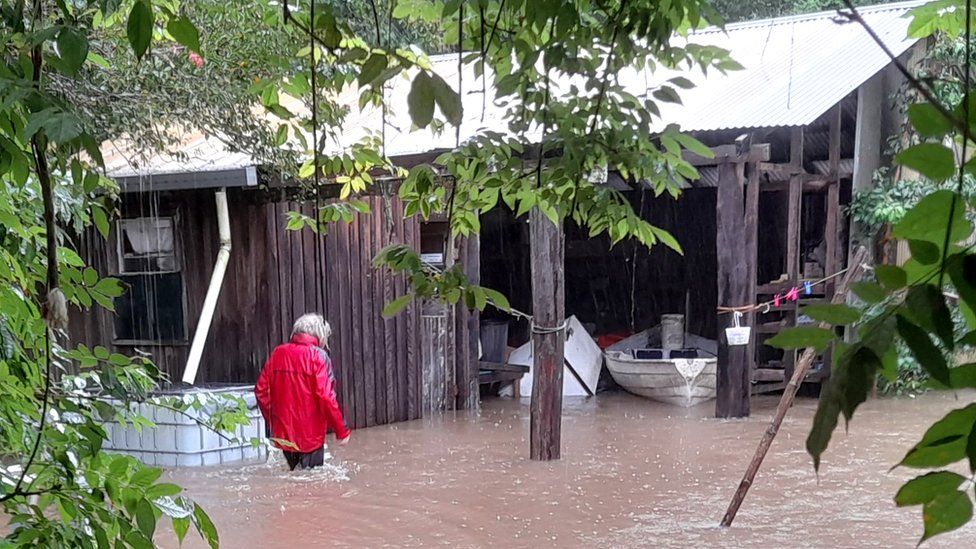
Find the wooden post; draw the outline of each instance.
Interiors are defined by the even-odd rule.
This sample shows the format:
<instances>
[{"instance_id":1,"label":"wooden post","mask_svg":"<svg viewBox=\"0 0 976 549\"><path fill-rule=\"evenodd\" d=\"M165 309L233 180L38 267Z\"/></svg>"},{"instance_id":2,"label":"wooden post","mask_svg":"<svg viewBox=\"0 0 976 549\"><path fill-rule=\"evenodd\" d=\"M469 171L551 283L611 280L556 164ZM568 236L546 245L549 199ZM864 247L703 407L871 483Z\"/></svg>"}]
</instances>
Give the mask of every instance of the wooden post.
<instances>
[{"instance_id":1,"label":"wooden post","mask_svg":"<svg viewBox=\"0 0 976 549\"><path fill-rule=\"evenodd\" d=\"M556 225L535 207L530 213L531 268L533 301L533 385L531 399L530 438L530 457L534 460L551 460L560 458L562 386L565 336L564 287L564 237L561 224Z\"/></svg>"},{"instance_id":2,"label":"wooden post","mask_svg":"<svg viewBox=\"0 0 976 549\"><path fill-rule=\"evenodd\" d=\"M811 365L816 354L814 348L806 348L797 363L789 383L785 389L770 425L764 433L752 460L748 466L743 478L730 503L721 523L722 527L730 527L748 491L752 484L760 466L776 435L788 410L792 404L799 387ZM854 261L851 268L842 279L832 300L833 303L839 303L843 301L849 285L860 275L860 266L867 253L863 247L856 252ZM820 327L827 327L822 323Z\"/></svg>"},{"instance_id":3,"label":"wooden post","mask_svg":"<svg viewBox=\"0 0 976 549\"><path fill-rule=\"evenodd\" d=\"M458 409L477 410L480 405L480 397L478 379L479 372L480 324L480 313L476 310L466 310L464 315L468 340L468 354L463 360L459 357L460 371L458 375L459 385L466 384L465 388L460 391ZM480 284L480 237L476 232L465 238L464 271L470 283L475 284Z\"/></svg>"},{"instance_id":4,"label":"wooden post","mask_svg":"<svg viewBox=\"0 0 976 549\"><path fill-rule=\"evenodd\" d=\"M748 184L746 190L744 232L745 230L745 258L748 268L747 278L749 287L748 294L751 300L755 300L758 283L758 223L760 188L760 174L757 162L752 162L748 165ZM750 383L756 364L756 338L752 337L747 348L747 355ZM755 326L758 316L757 312L749 312L742 318L746 325Z\"/></svg>"},{"instance_id":5,"label":"wooden post","mask_svg":"<svg viewBox=\"0 0 976 549\"><path fill-rule=\"evenodd\" d=\"M748 263L744 216L744 194L742 172L733 162L722 162L718 167L716 238L718 282L718 305L726 307L736 307L750 304L755 296L749 296L751 285L749 279L750 267ZM748 346L729 346L723 329L731 325L732 315L723 314L718 317L719 327L716 416L721 418L749 416L750 410L750 388L751 368Z\"/></svg>"},{"instance_id":6,"label":"wooden post","mask_svg":"<svg viewBox=\"0 0 976 549\"><path fill-rule=\"evenodd\" d=\"M839 219L839 188L840 184L839 173L841 128L841 109L838 104L830 114L828 148L829 180L827 189L826 222L824 233L824 238L826 246L824 267L825 275L830 275L838 270L839 264L837 251L839 247L838 235ZM827 282L826 289L826 294L829 299L832 295L837 284L832 280Z\"/></svg>"},{"instance_id":7,"label":"wooden post","mask_svg":"<svg viewBox=\"0 0 976 549\"><path fill-rule=\"evenodd\" d=\"M787 215L787 262L786 269L790 286L799 286L800 270L802 259L801 241L803 178L800 174L795 174L790 177L788 194ZM804 127L794 127L791 134L790 157L790 164L800 172L803 172ZM784 351L784 368L788 369L794 366L798 355L795 351ZM795 321L798 314L795 310L787 315Z\"/></svg>"}]
</instances>

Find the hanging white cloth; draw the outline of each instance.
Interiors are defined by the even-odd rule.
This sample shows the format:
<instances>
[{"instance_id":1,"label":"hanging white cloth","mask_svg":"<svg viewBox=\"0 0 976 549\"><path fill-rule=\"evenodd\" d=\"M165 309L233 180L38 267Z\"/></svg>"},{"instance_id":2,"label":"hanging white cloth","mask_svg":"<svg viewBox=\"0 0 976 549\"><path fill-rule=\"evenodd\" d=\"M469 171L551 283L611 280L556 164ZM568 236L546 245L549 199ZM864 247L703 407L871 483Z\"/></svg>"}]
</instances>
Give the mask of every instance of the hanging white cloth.
<instances>
[{"instance_id":1,"label":"hanging white cloth","mask_svg":"<svg viewBox=\"0 0 976 549\"><path fill-rule=\"evenodd\" d=\"M133 251L139 256L158 255L172 255L174 248L174 238L172 220L165 218L137 218L122 220L122 226L125 236Z\"/></svg>"}]
</instances>

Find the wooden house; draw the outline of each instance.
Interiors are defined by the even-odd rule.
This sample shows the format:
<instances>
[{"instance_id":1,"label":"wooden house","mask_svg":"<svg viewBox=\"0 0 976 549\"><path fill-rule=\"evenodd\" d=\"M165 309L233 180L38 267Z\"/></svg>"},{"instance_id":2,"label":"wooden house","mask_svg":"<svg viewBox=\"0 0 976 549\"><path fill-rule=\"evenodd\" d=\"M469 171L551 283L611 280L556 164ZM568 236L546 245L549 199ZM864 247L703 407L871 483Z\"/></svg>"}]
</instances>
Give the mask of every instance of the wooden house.
<instances>
[{"instance_id":1,"label":"wooden house","mask_svg":"<svg viewBox=\"0 0 976 549\"><path fill-rule=\"evenodd\" d=\"M799 322L795 303L744 319L757 335L748 348L730 348L720 335L731 319L716 308L761 302L844 268L851 244L858 236L842 213L854 190L870 187L874 171L885 163L884 141L900 129L900 111L890 99L902 82L890 59L858 25L840 20L834 11L817 14L748 22L692 33L688 40L726 47L745 68L728 75L685 73L697 86L682 93L683 104L663 108L662 119L692 133L715 150L715 158L689 157L703 175L676 200L654 196L639 183L611 175L608 182L629 195L640 215L675 234L685 251L683 256L659 247L650 251L628 244L613 247L568 225L565 232L566 315L575 315L597 335L646 328L668 313L685 312L691 332L720 340L718 416L746 415L753 386L781 387L792 358L761 344L764 338ZM417 418L428 410L476 406L479 317L464 311L416 305L391 320L380 317L384 303L405 291L404 281L372 267L371 259L384 245L402 242L436 255L444 226L404 217L396 198L366 197L375 212L390 207L392 224L381 215L359 216L350 224L337 223L324 235L284 230L289 210L310 213L313 205L286 188L269 185L254 160L212 138L190 136L178 157L154 158L138 167L111 153L108 167L123 187L122 214L107 241L91 233L81 237L81 251L100 271L121 277L132 290L115 304L118 311L74 316L71 334L80 342L148 352L174 380L184 375L221 244L216 190L225 189L231 243L228 262L200 358L197 383L252 383L272 347L287 338L291 320L308 311L322 311L335 327L332 346L340 382L342 404L356 427ZM484 216L482 236L463 244L459 257L472 277L509 295L515 308L531 310L529 233L526 223L501 208ZM429 160L454 146L454 132L410 131L405 88L390 91L390 112L405 119L386 128L386 151L404 165ZM925 45L908 38L906 12L919 1L864 8L860 12L902 64L921 59ZM461 139L485 127L503 130L501 108L482 102L480 83L465 95ZM346 137L350 143L381 122L375 108L352 112ZM449 82L457 82L457 55L432 58L433 67ZM828 299L834 289L829 282L811 287L810 299ZM525 327L512 322L512 343L526 339ZM631 84L648 88L643 74ZM470 65L464 78L477 80Z\"/></svg>"}]
</instances>

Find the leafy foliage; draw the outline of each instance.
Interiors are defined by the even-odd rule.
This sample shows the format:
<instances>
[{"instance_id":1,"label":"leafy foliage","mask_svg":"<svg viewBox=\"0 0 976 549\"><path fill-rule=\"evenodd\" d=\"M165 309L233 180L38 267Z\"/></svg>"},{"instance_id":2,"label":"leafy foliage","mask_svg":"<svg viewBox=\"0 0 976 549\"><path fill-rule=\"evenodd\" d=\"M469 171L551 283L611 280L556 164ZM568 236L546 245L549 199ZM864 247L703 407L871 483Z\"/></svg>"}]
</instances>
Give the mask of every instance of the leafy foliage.
<instances>
[{"instance_id":1,"label":"leafy foliage","mask_svg":"<svg viewBox=\"0 0 976 549\"><path fill-rule=\"evenodd\" d=\"M99 347L70 346L64 330L68 307L110 307L125 288L119 280L102 277L73 251L71 237L93 224L106 234L118 188L100 173L99 142L105 131L64 89L86 89L102 72L104 36L124 37L135 57L146 63L161 25L174 27L173 39L193 47L196 34L173 1L137 0L126 2L0 2L0 254L0 505L9 522L3 546L82 547L151 547L159 519L169 516L182 539L191 523L212 546L218 545L215 527L203 510L181 495L180 487L160 481L162 472L129 457L108 455L103 449L107 436L103 423L109 419L139 430L153 425L139 413L142 402L189 415L215 429L233 429L246 420L246 409L239 399L206 404L152 396L161 378L156 368L142 357L127 357Z\"/></svg>"},{"instance_id":2,"label":"leafy foliage","mask_svg":"<svg viewBox=\"0 0 976 549\"><path fill-rule=\"evenodd\" d=\"M946 112L964 115L967 110L960 107L971 90L964 88L940 96L956 99L936 108L914 105L908 109L916 141L895 158L900 164L925 176L930 182L914 205L885 220L894 224L891 235L908 241L914 257L901 267L887 266L876 273L880 284L865 281L853 288L855 294L869 304L868 312L856 325L859 338L851 343L835 342L833 373L822 394L807 446L817 468L842 414L848 422L865 399L879 372L894 379L899 353L909 353L934 386L955 390L973 386L975 370L969 364L957 365L958 350L970 347L976 338L969 336L976 327L976 255L968 242L973 229L968 210L968 168L959 166L956 159L967 155L954 153L950 146L964 150L974 145L969 137L954 134L956 128L971 128L976 120L976 111L969 112L969 120L952 119L947 125ZM924 540L964 525L973 517L973 479L945 469L965 460L971 472L976 470L976 404L953 410L929 428L920 441L905 455L899 466L929 470L902 487L895 499L897 505L923 505ZM942 1L915 9L910 31L921 37L938 31L950 36L960 36L966 10L963 2ZM781 343L790 347L825 345L821 334L804 333ZM827 320L839 324L848 319L839 317ZM954 314L952 301L958 301L958 314ZM952 178L952 185L943 185L941 181Z\"/></svg>"}]
</instances>

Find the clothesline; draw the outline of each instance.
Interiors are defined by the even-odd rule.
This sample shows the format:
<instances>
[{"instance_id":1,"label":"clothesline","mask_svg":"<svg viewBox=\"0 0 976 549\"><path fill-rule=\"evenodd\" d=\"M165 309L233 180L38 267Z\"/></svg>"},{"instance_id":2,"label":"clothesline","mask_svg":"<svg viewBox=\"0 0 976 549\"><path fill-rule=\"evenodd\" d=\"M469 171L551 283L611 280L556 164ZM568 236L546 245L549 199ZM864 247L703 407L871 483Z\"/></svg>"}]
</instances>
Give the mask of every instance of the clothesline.
<instances>
[{"instance_id":1,"label":"clothesline","mask_svg":"<svg viewBox=\"0 0 976 549\"><path fill-rule=\"evenodd\" d=\"M824 277L818 280L809 281L805 281L802 287L794 287L784 293L775 295L773 299L763 302L755 304L733 307L719 306L717 308L720 314L735 313L747 313L762 309L767 312L773 307L779 307L785 302L794 302L799 300L801 288L805 295L810 295L814 286L827 282L842 275L848 271L851 267L847 267L830 275Z\"/></svg>"}]
</instances>

